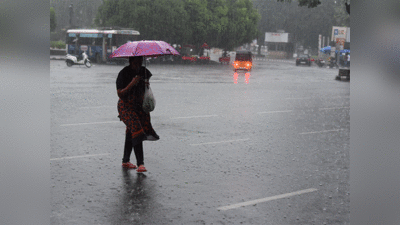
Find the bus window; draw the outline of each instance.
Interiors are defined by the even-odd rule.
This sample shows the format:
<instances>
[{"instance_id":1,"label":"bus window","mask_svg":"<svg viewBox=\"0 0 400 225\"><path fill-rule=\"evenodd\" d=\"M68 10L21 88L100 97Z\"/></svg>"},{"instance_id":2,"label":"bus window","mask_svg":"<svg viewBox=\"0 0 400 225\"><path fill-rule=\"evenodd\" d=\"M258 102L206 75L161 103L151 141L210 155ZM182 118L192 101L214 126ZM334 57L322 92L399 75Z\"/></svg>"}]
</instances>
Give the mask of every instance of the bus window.
<instances>
[{"instance_id":1,"label":"bus window","mask_svg":"<svg viewBox=\"0 0 400 225\"><path fill-rule=\"evenodd\" d=\"M98 46L102 46L103 39L101 38L95 38L94 43L94 45Z\"/></svg>"},{"instance_id":2,"label":"bus window","mask_svg":"<svg viewBox=\"0 0 400 225\"><path fill-rule=\"evenodd\" d=\"M71 37L67 36L66 39L66 44L75 44L74 39L75 41L76 37Z\"/></svg>"},{"instance_id":3,"label":"bus window","mask_svg":"<svg viewBox=\"0 0 400 225\"><path fill-rule=\"evenodd\" d=\"M79 40L79 45L90 45L92 42L92 38L88 37L81 37Z\"/></svg>"}]
</instances>

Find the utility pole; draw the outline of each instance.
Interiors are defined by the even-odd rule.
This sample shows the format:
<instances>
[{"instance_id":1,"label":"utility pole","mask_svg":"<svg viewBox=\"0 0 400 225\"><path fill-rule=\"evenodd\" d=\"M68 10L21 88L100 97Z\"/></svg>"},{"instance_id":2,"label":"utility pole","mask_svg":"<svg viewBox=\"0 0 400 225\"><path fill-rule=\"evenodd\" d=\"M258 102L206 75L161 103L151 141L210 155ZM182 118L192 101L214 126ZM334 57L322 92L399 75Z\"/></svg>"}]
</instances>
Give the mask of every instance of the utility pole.
<instances>
[{"instance_id":1,"label":"utility pole","mask_svg":"<svg viewBox=\"0 0 400 225\"><path fill-rule=\"evenodd\" d=\"M69 7L69 15L70 19L69 17L69 23L71 29L73 26L73 4L71 3Z\"/></svg>"},{"instance_id":2,"label":"utility pole","mask_svg":"<svg viewBox=\"0 0 400 225\"><path fill-rule=\"evenodd\" d=\"M318 41L318 59L320 57L320 53L322 52L320 52L321 46L321 42L322 36L320 33Z\"/></svg>"}]
</instances>

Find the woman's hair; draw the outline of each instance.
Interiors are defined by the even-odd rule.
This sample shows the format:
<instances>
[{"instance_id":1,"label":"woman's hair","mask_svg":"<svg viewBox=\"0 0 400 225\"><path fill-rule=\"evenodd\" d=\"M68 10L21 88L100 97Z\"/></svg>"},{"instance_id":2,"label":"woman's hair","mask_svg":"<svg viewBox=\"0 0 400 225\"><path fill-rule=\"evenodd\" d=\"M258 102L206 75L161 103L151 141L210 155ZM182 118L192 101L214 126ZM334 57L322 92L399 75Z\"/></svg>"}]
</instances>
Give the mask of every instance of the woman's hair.
<instances>
[{"instance_id":1,"label":"woman's hair","mask_svg":"<svg viewBox=\"0 0 400 225\"><path fill-rule=\"evenodd\" d=\"M142 59L143 62L143 56L132 56L134 57L129 57L129 63L130 63L135 60L138 59Z\"/></svg>"}]
</instances>

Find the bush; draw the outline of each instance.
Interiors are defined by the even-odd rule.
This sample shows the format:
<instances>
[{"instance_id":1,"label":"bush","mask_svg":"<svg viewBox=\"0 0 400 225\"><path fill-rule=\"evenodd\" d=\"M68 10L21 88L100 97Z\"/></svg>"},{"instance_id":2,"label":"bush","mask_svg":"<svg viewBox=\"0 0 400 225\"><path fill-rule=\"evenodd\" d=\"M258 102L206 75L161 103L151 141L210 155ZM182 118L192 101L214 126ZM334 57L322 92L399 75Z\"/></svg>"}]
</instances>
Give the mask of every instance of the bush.
<instances>
[{"instance_id":1,"label":"bush","mask_svg":"<svg viewBox=\"0 0 400 225\"><path fill-rule=\"evenodd\" d=\"M65 49L66 47L66 46L65 42L60 40L61 41L51 41L50 45L51 44L50 48L51 47L52 48Z\"/></svg>"}]
</instances>

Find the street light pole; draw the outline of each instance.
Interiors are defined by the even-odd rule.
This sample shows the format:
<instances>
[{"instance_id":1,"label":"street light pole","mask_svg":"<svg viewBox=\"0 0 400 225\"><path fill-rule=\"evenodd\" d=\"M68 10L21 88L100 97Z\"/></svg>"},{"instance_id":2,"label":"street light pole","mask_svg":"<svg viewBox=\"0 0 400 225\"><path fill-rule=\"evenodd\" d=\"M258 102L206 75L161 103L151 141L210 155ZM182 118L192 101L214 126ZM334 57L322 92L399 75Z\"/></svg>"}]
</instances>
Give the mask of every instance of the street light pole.
<instances>
[{"instance_id":1,"label":"street light pole","mask_svg":"<svg viewBox=\"0 0 400 225\"><path fill-rule=\"evenodd\" d=\"M69 17L69 22L71 29L73 26L73 4L71 3L69 7L69 15L70 19Z\"/></svg>"}]
</instances>

